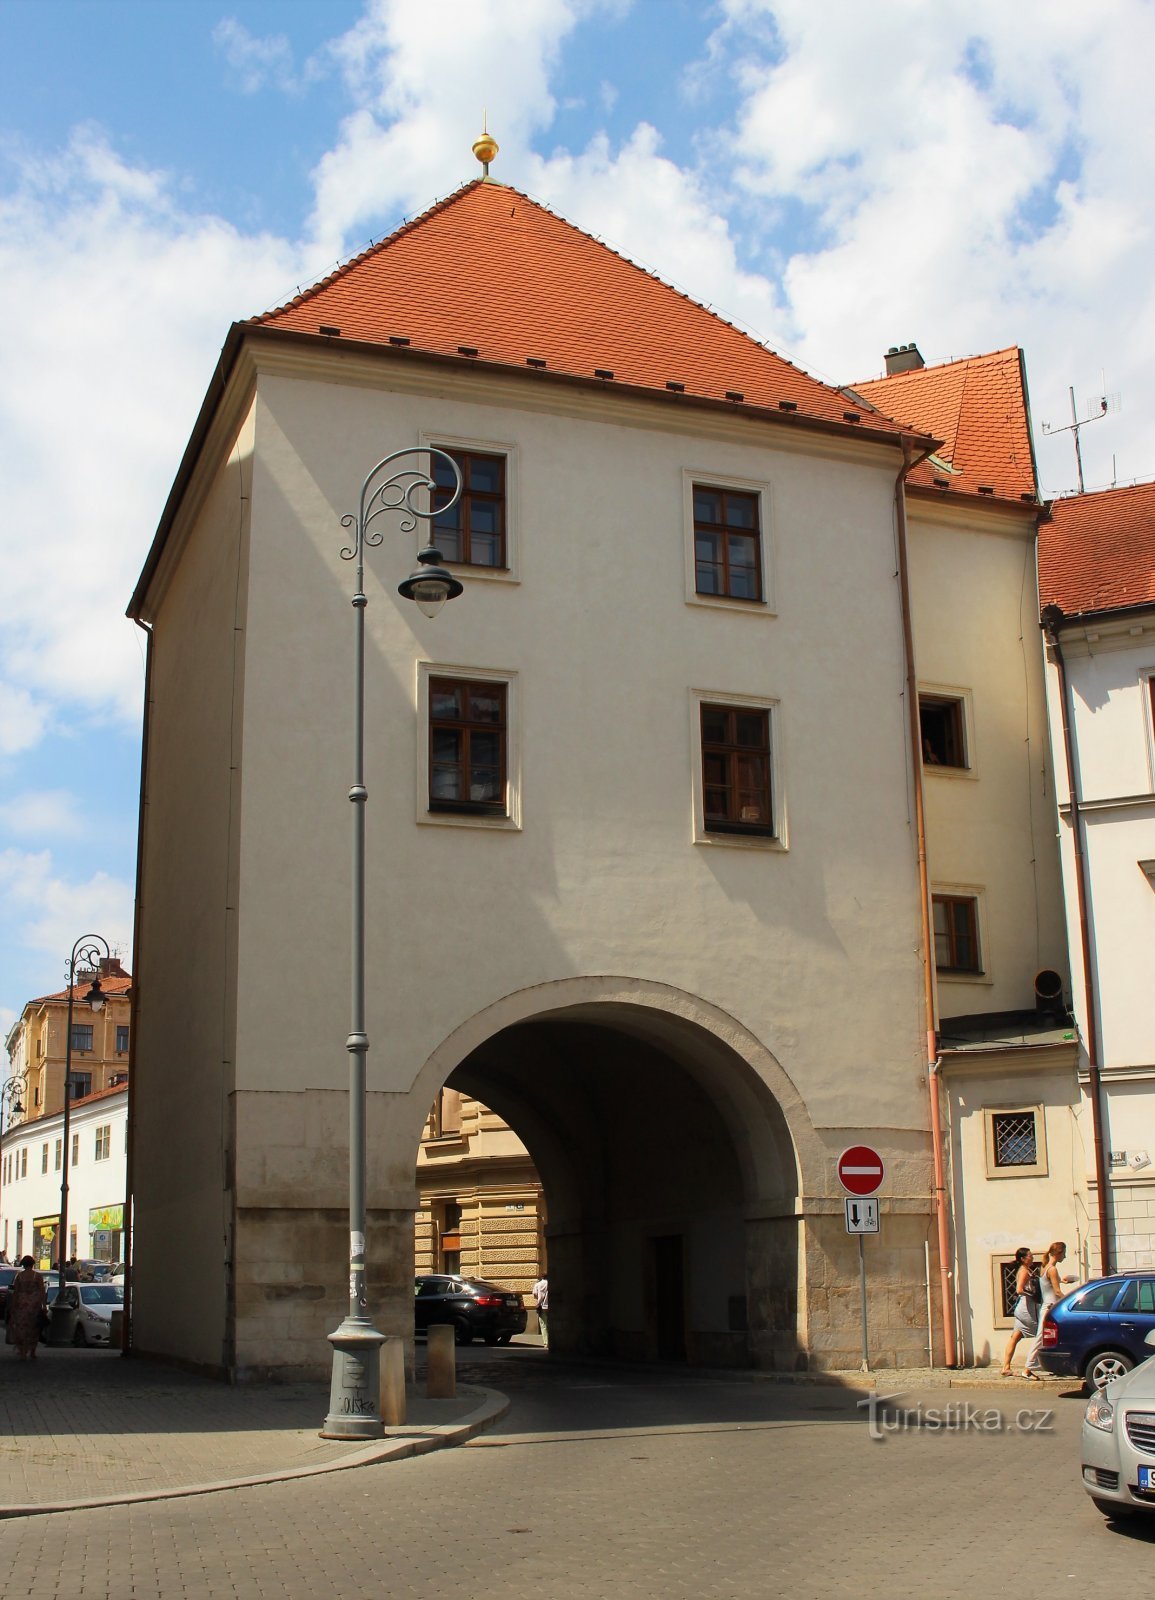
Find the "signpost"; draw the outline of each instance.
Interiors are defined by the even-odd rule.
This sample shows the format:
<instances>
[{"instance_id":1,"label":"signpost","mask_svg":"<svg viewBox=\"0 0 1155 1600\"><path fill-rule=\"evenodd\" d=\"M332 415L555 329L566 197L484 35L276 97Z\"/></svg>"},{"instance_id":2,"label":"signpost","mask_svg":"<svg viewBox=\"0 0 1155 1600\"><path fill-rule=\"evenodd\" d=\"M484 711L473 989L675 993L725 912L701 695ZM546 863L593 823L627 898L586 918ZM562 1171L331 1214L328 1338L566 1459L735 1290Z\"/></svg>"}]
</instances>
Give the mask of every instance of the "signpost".
<instances>
[{"instance_id":1,"label":"signpost","mask_svg":"<svg viewBox=\"0 0 1155 1600\"><path fill-rule=\"evenodd\" d=\"M846 1228L848 1233L858 1235L862 1329L862 1371L869 1371L866 1279L864 1241L865 1233L879 1233L879 1202L871 1198L881 1186L886 1173L882 1157L872 1147L857 1145L847 1149L838 1157L837 1172L840 1184L851 1198L845 1201Z\"/></svg>"}]
</instances>

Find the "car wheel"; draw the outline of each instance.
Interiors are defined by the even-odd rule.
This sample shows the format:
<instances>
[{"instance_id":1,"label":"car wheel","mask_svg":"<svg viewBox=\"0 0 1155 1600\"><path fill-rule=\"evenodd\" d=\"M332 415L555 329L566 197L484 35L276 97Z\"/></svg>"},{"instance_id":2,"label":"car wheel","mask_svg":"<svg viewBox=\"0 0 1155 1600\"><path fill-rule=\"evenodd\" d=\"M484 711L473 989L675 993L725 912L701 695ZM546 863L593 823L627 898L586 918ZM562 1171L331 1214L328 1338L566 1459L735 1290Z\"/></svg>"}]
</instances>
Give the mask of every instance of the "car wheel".
<instances>
[{"instance_id":1,"label":"car wheel","mask_svg":"<svg viewBox=\"0 0 1155 1600\"><path fill-rule=\"evenodd\" d=\"M471 1344L474 1336L472 1328L463 1320L459 1320L454 1324L455 1330L455 1344L465 1346Z\"/></svg>"},{"instance_id":2,"label":"car wheel","mask_svg":"<svg viewBox=\"0 0 1155 1600\"><path fill-rule=\"evenodd\" d=\"M1098 1353L1089 1361L1084 1371L1085 1384L1089 1393L1103 1388L1112 1381L1123 1376L1133 1368L1134 1363L1130 1357L1123 1352L1114 1350L1106 1350Z\"/></svg>"},{"instance_id":3,"label":"car wheel","mask_svg":"<svg viewBox=\"0 0 1155 1600\"><path fill-rule=\"evenodd\" d=\"M1112 1519L1128 1517L1133 1514L1134 1508L1124 1503L1091 1496L1092 1503L1099 1512L1105 1517Z\"/></svg>"},{"instance_id":4,"label":"car wheel","mask_svg":"<svg viewBox=\"0 0 1155 1600\"><path fill-rule=\"evenodd\" d=\"M87 1347L88 1342L83 1328L78 1324L74 1331L72 1341L73 1347Z\"/></svg>"},{"instance_id":5,"label":"car wheel","mask_svg":"<svg viewBox=\"0 0 1155 1600\"><path fill-rule=\"evenodd\" d=\"M512 1339L512 1333L506 1333L498 1336L497 1343L504 1346L510 1344Z\"/></svg>"}]
</instances>

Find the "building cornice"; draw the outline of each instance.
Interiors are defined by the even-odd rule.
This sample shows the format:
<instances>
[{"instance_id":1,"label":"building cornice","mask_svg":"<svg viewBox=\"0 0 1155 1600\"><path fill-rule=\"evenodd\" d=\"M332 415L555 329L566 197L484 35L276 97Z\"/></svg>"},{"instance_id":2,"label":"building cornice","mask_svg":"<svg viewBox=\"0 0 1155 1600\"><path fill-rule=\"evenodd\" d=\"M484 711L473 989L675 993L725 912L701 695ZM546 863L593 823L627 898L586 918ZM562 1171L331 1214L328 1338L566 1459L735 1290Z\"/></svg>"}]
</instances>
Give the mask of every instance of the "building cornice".
<instances>
[{"instance_id":1,"label":"building cornice","mask_svg":"<svg viewBox=\"0 0 1155 1600\"><path fill-rule=\"evenodd\" d=\"M1043 507L1035 502L1022 504L954 491L938 491L908 484L908 515L911 522L958 528L1034 542Z\"/></svg>"},{"instance_id":2,"label":"building cornice","mask_svg":"<svg viewBox=\"0 0 1155 1600\"><path fill-rule=\"evenodd\" d=\"M1155 642L1155 612L1149 605L1120 611L1083 614L1080 618L1064 618L1059 629L1064 654L1070 659L1083 659L1103 653L1148 648Z\"/></svg>"}]
</instances>

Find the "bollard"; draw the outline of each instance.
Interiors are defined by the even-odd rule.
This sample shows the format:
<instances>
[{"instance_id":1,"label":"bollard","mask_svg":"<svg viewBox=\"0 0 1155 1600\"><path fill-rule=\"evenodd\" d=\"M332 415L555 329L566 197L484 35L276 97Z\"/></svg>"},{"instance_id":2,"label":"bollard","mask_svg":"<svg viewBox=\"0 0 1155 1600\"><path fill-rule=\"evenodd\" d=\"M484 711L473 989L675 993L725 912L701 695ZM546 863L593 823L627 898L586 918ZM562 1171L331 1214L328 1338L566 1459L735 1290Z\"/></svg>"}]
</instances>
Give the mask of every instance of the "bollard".
<instances>
[{"instance_id":1,"label":"bollard","mask_svg":"<svg viewBox=\"0 0 1155 1600\"><path fill-rule=\"evenodd\" d=\"M406 1405L404 1351L403 1340L396 1338L388 1338L382 1348L380 1358L380 1413L383 1424L387 1427L399 1427L404 1425L406 1418Z\"/></svg>"},{"instance_id":2,"label":"bollard","mask_svg":"<svg viewBox=\"0 0 1155 1600\"><path fill-rule=\"evenodd\" d=\"M427 1397L433 1399L453 1399L456 1395L455 1352L455 1329L448 1324L429 1326L427 1340Z\"/></svg>"}]
</instances>

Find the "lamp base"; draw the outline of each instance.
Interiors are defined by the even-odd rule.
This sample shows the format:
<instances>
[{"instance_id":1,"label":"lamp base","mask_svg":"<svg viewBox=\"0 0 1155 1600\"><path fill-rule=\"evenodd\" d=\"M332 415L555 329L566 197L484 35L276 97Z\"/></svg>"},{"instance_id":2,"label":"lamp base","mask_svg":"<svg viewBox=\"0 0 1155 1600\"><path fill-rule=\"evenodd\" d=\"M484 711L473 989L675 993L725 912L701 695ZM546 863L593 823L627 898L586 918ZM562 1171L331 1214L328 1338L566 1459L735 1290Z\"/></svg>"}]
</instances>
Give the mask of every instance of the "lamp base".
<instances>
[{"instance_id":1,"label":"lamp base","mask_svg":"<svg viewBox=\"0 0 1155 1600\"><path fill-rule=\"evenodd\" d=\"M365 1318L346 1317L340 1327L327 1336L334 1349L329 1411L319 1432L322 1438L345 1440L376 1440L385 1436L380 1411L380 1349L386 1338Z\"/></svg>"}]
</instances>

